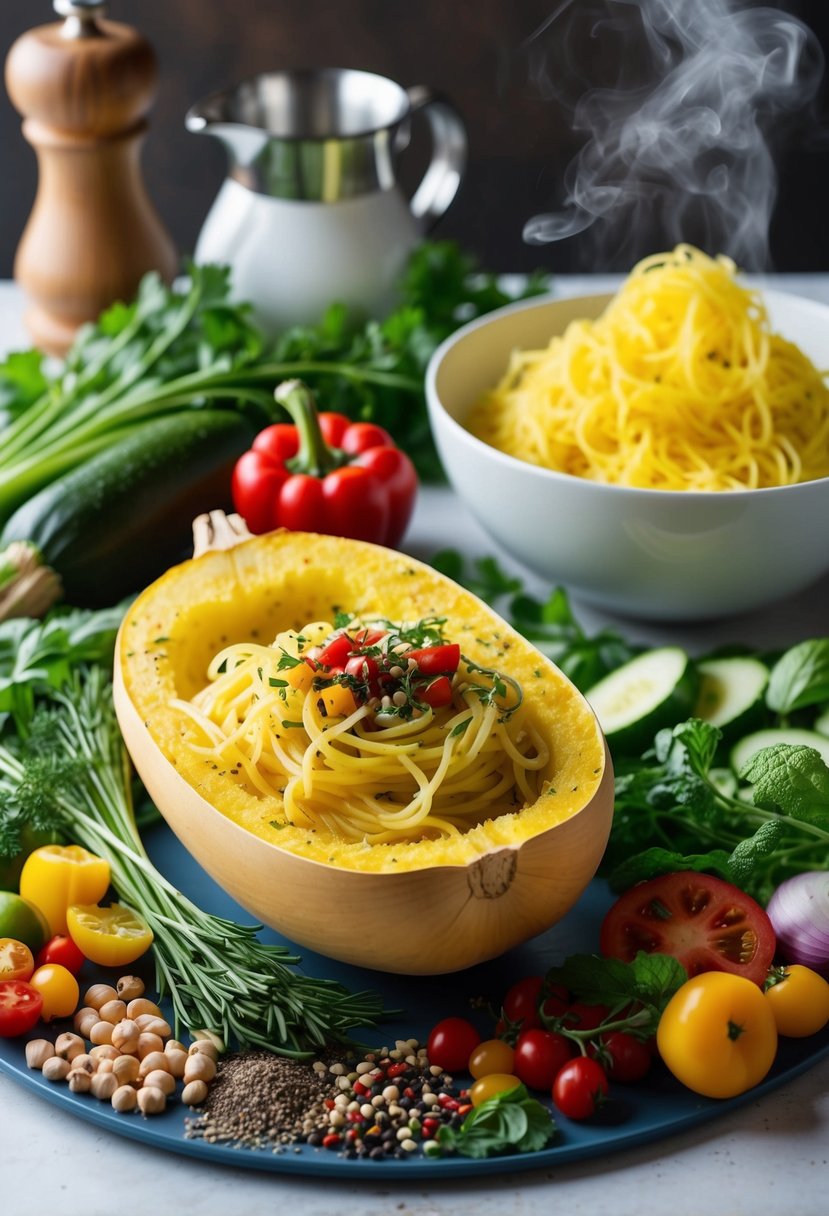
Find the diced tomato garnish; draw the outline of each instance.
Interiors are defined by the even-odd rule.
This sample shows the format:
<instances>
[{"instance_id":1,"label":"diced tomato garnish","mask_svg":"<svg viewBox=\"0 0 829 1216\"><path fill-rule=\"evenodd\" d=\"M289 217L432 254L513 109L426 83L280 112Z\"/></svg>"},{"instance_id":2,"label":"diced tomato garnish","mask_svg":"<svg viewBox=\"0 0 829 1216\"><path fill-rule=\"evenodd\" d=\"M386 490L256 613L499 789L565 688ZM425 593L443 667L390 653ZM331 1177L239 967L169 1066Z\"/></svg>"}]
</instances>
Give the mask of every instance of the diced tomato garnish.
<instances>
[{"instance_id":1,"label":"diced tomato garnish","mask_svg":"<svg viewBox=\"0 0 829 1216\"><path fill-rule=\"evenodd\" d=\"M460 660L460 645L456 643L449 643L408 651L404 656L407 661L413 660L419 672L425 675L452 675L457 671Z\"/></svg>"},{"instance_id":2,"label":"diced tomato garnish","mask_svg":"<svg viewBox=\"0 0 829 1216\"><path fill-rule=\"evenodd\" d=\"M418 699L433 708L438 708L449 704L452 699L452 687L450 679L444 675L440 675L422 688L418 687L417 694Z\"/></svg>"}]
</instances>

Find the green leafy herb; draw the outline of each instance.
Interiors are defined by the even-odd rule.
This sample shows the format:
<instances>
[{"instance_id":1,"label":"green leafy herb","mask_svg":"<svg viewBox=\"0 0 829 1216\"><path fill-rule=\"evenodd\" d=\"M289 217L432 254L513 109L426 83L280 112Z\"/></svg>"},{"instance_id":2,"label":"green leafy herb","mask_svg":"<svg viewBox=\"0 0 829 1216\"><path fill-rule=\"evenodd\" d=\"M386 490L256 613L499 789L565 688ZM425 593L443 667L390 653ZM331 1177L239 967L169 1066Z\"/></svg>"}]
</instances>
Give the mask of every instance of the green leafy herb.
<instances>
[{"instance_id":1,"label":"green leafy herb","mask_svg":"<svg viewBox=\"0 0 829 1216\"><path fill-rule=\"evenodd\" d=\"M829 638L802 642L786 651L771 670L766 693L766 701L769 708L784 717L799 709L829 700Z\"/></svg>"},{"instance_id":2,"label":"green leafy herb","mask_svg":"<svg viewBox=\"0 0 829 1216\"><path fill-rule=\"evenodd\" d=\"M527 1153L541 1150L548 1145L555 1135L556 1127L547 1108L531 1096L522 1084L512 1089L498 1093L473 1109L464 1120L459 1129L443 1126L438 1130L437 1139L443 1151L473 1158L481 1158L508 1153Z\"/></svg>"},{"instance_id":3,"label":"green leafy herb","mask_svg":"<svg viewBox=\"0 0 829 1216\"><path fill-rule=\"evenodd\" d=\"M582 1031L565 1017L550 1020L555 1028L578 1039L597 1037L613 1029L623 1030L644 1039L655 1033L661 1015L669 1000L688 978L685 968L671 955L639 952L631 963L592 955L580 954L570 956L561 966L550 968L544 982L549 985L562 984L583 1003L607 1005L609 1012L600 1027Z\"/></svg>"}]
</instances>

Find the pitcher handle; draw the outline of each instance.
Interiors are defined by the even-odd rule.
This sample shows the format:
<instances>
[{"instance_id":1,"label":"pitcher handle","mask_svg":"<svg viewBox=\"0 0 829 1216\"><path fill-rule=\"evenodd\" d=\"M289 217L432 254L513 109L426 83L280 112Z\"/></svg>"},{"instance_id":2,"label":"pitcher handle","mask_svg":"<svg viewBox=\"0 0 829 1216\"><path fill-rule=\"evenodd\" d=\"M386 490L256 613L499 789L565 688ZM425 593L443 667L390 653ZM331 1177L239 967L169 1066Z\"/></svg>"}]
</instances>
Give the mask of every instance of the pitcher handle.
<instances>
[{"instance_id":1,"label":"pitcher handle","mask_svg":"<svg viewBox=\"0 0 829 1216\"><path fill-rule=\"evenodd\" d=\"M412 113L422 111L429 122L433 146L431 161L410 202L411 213L422 225L428 232L447 210L458 191L467 161L467 138L465 126L457 110L448 101L425 86L415 86L407 89Z\"/></svg>"}]
</instances>

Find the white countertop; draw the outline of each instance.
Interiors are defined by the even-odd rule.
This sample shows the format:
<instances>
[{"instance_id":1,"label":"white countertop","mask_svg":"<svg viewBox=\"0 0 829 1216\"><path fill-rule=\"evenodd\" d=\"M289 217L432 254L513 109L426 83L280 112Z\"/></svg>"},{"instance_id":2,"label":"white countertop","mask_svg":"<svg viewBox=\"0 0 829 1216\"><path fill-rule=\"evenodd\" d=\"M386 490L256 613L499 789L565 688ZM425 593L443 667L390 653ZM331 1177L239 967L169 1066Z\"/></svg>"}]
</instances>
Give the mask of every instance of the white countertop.
<instances>
[{"instance_id":1,"label":"white countertop","mask_svg":"<svg viewBox=\"0 0 829 1216\"><path fill-rule=\"evenodd\" d=\"M160 1215L197 1209L200 1216L271 1216L276 1209L297 1216L328 1216L341 1211L367 1216L547 1216L556 1209L572 1216L689 1216L824 1216L829 1185L829 1060L776 1091L700 1128L638 1149L553 1170L533 1171L475 1182L435 1183L413 1192L388 1182L323 1182L210 1165L148 1148L70 1117L0 1074L0 1213L4 1216L132 1216L152 1210ZM605 614L575 605L588 633L609 622L634 638L655 642L675 640L695 652L726 641L781 644L828 632L829 578L806 593L753 617L683 628L614 622ZM423 556L449 544L475 556L492 553L496 548L448 490L429 490L422 495L406 547ZM0 284L0 348L12 349L26 346L19 295L10 284ZM788 275L771 277L774 287L829 301L829 275ZM557 280L561 294L587 294L611 289L618 279L583 277Z\"/></svg>"}]
</instances>

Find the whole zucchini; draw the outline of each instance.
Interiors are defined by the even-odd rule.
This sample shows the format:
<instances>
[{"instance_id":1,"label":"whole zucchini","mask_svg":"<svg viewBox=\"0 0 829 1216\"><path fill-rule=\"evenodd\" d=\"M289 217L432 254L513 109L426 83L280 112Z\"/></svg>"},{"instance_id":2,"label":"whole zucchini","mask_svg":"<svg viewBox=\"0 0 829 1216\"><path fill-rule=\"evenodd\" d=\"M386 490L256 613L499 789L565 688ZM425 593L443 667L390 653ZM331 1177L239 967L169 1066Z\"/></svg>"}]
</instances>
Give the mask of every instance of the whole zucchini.
<instances>
[{"instance_id":1,"label":"whole zucchini","mask_svg":"<svg viewBox=\"0 0 829 1216\"><path fill-rule=\"evenodd\" d=\"M103 607L141 588L191 551L191 519L202 511L225 506L230 502L230 477L235 460L251 443L258 428L236 411L190 409L148 421L121 440L38 492L14 512L3 529L0 548L15 541L30 542L40 553L45 564L60 576L65 600L79 607Z\"/></svg>"}]
</instances>

